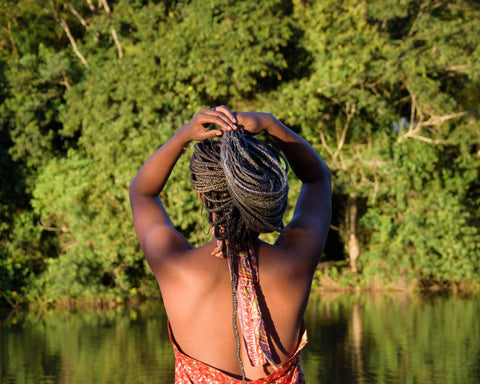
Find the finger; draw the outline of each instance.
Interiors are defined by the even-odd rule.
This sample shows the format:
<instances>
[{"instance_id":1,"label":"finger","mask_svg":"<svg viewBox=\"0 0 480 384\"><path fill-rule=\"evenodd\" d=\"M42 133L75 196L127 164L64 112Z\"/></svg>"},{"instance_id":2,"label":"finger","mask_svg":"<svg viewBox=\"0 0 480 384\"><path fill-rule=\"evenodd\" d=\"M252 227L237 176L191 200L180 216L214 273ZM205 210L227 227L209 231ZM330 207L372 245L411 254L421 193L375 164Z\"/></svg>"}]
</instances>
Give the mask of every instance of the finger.
<instances>
[{"instance_id":1,"label":"finger","mask_svg":"<svg viewBox=\"0 0 480 384\"><path fill-rule=\"evenodd\" d=\"M210 124L215 124L219 126L223 130L229 130L236 129L235 123L226 115L222 112L218 111L214 111L207 109L203 109L199 117L200 121L204 126Z\"/></svg>"},{"instance_id":2,"label":"finger","mask_svg":"<svg viewBox=\"0 0 480 384\"><path fill-rule=\"evenodd\" d=\"M220 114L218 115L223 117L222 118L226 119L231 123L232 129L236 129L236 125L237 121L234 114L228 107L224 105L219 105L221 106L216 106L211 109L212 112L216 114Z\"/></svg>"},{"instance_id":3,"label":"finger","mask_svg":"<svg viewBox=\"0 0 480 384\"><path fill-rule=\"evenodd\" d=\"M202 134L202 140L210 139L216 137L223 135L223 130L213 129L211 130L205 130Z\"/></svg>"},{"instance_id":4,"label":"finger","mask_svg":"<svg viewBox=\"0 0 480 384\"><path fill-rule=\"evenodd\" d=\"M229 107L228 107L224 105L220 105L213 108L214 111L217 111L221 112L227 116L232 122L237 123L237 120L234 114Z\"/></svg>"}]
</instances>

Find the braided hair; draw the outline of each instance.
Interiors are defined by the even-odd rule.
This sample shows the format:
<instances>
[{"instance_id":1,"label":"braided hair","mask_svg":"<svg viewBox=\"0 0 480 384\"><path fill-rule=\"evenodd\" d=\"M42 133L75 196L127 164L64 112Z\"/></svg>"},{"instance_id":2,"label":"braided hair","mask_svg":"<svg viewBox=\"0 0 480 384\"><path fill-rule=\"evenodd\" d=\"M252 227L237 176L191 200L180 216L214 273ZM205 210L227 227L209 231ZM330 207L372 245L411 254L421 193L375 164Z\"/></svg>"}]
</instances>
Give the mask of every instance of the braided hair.
<instances>
[{"instance_id":1,"label":"braided hair","mask_svg":"<svg viewBox=\"0 0 480 384\"><path fill-rule=\"evenodd\" d=\"M235 252L248 250L251 243L260 233L280 232L284 231L283 218L287 204L288 190L288 181L287 176L288 162L279 150L246 133L241 126L235 130L225 132L219 140L206 140L195 145L190 164L192 188L203 195L203 203L208 213L208 220L213 229L215 237L223 242L223 253L231 258L230 270L232 285L233 313L232 321L237 347L237 358L245 382L245 375L240 354L240 340L237 327L237 266Z\"/></svg>"},{"instance_id":2,"label":"braided hair","mask_svg":"<svg viewBox=\"0 0 480 384\"><path fill-rule=\"evenodd\" d=\"M219 140L206 140L195 145L190 165L192 188L203 195L205 207L209 214L209 223L214 229L214 233L217 239L222 240L228 239L230 243L244 250L249 241L256 237L259 233L280 232L284 231L283 216L287 205L288 189L288 183L287 176L288 164L285 158L278 150L262 141L245 133L242 127L225 133Z\"/></svg>"}]
</instances>

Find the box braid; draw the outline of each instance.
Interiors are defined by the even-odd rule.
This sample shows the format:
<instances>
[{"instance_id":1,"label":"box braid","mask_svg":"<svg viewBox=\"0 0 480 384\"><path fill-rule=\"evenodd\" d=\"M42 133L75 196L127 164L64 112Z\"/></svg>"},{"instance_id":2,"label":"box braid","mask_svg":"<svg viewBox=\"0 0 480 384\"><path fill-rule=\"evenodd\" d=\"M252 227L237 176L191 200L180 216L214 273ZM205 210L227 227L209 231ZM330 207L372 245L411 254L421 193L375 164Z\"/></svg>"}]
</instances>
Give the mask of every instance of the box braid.
<instances>
[{"instance_id":1,"label":"box braid","mask_svg":"<svg viewBox=\"0 0 480 384\"><path fill-rule=\"evenodd\" d=\"M192 188L203 195L203 202L208 214L208 220L213 229L215 237L223 242L223 253L230 257L230 268L232 285L233 315L232 321L237 347L237 359L245 382L245 375L242 361L240 357L240 340L237 327L237 264L235 254L239 251L246 251L258 234L284 230L283 217L287 205L288 189L288 181L287 177L288 163L280 151L262 141L246 134L241 126L239 129L225 132L219 140L206 140L195 145L190 165Z\"/></svg>"}]
</instances>

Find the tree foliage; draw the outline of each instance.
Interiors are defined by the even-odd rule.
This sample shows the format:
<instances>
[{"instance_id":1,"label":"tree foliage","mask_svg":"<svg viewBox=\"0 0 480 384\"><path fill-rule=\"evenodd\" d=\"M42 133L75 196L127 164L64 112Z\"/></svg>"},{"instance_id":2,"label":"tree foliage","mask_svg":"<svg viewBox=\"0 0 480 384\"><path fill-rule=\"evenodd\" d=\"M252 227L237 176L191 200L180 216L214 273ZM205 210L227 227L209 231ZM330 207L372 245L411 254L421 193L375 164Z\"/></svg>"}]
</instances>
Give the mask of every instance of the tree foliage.
<instances>
[{"instance_id":1,"label":"tree foliage","mask_svg":"<svg viewBox=\"0 0 480 384\"><path fill-rule=\"evenodd\" d=\"M110 299L149 294L153 285L132 229L127 190L130 181L144 160L199 108L224 103L235 109L268 109L300 133L322 153L333 171L335 211L331 242L337 233L346 253L333 255L327 246L326 259L347 259L353 272L367 279L390 276L407 277L411 280L456 283L479 280L479 128L478 117L480 49L478 40L480 11L477 3L465 0L447 1L299 1L268 0L263 2L218 0L206 1L44 1L1 2L3 28L0 34L0 71L1 173L5 181L0 189L2 225L0 235L0 290L6 301L98 297ZM195 245L202 241L200 205L189 187L188 149L169 181L163 200L175 224ZM299 188L292 179L292 192Z\"/></svg>"}]
</instances>

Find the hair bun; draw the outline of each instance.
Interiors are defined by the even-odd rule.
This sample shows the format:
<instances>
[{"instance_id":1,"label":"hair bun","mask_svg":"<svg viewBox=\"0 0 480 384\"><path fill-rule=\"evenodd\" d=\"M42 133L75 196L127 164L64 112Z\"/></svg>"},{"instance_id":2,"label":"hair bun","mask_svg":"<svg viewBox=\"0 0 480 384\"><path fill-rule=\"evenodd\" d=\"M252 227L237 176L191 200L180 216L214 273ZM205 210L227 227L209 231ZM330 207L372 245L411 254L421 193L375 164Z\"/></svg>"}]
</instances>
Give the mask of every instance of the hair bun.
<instances>
[{"instance_id":1,"label":"hair bun","mask_svg":"<svg viewBox=\"0 0 480 384\"><path fill-rule=\"evenodd\" d=\"M245 245L251 237L252 233L265 233L284 230L283 217L286 208L288 195L288 181L287 176L288 164L281 152L264 142L249 135L240 127L236 130L225 132L219 140L207 140L196 144L190 165L192 187L198 192L203 194L205 207L209 213L209 222L214 228L215 236L219 239L227 239L241 246Z\"/></svg>"},{"instance_id":2,"label":"hair bun","mask_svg":"<svg viewBox=\"0 0 480 384\"><path fill-rule=\"evenodd\" d=\"M228 189L235 205L238 209L248 229L255 232L262 233L284 230L283 217L286 208L288 195L288 181L287 177L288 163L279 151L262 141L246 134L242 128L226 132L220 140L221 144L220 158ZM285 166L281 163L282 158Z\"/></svg>"}]
</instances>

